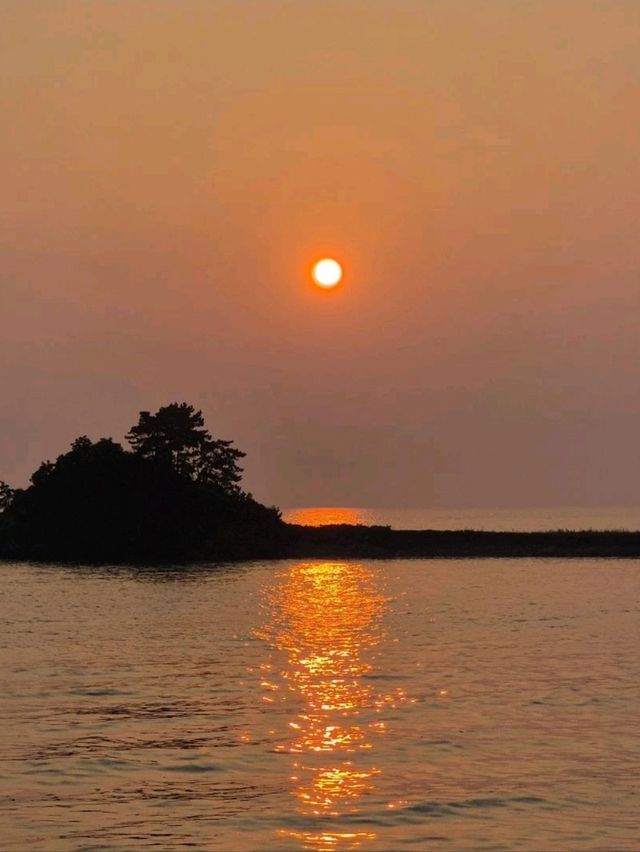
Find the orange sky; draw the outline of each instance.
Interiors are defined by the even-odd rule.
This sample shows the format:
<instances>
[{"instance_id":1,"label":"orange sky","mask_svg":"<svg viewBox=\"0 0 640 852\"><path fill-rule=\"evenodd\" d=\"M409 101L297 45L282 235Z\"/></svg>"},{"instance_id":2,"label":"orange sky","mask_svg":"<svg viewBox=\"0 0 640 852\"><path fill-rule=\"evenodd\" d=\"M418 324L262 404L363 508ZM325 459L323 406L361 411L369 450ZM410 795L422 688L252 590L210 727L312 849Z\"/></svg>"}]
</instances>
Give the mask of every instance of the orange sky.
<instances>
[{"instance_id":1,"label":"orange sky","mask_svg":"<svg viewBox=\"0 0 640 852\"><path fill-rule=\"evenodd\" d=\"M5 5L0 36L0 92L4 128L0 140L0 315L0 477L19 485L42 458L57 455L79 434L122 436L140 411L183 398L202 408L212 431L248 451L246 486L266 502L392 505L494 505L638 503L640 247L640 4L635 0L491 0L362 0L135 0L40 0ZM309 284L309 264L323 254L336 256L345 266L345 284L329 294Z\"/></svg>"}]
</instances>

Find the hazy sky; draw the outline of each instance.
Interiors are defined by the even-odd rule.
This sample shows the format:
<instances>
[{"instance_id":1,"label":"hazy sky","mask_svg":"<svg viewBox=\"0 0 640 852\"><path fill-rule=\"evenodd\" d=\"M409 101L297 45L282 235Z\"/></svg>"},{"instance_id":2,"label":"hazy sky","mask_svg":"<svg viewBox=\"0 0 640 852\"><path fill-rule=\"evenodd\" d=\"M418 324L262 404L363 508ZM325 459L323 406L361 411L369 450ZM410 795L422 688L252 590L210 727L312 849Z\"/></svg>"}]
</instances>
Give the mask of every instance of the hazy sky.
<instances>
[{"instance_id":1,"label":"hazy sky","mask_svg":"<svg viewBox=\"0 0 640 852\"><path fill-rule=\"evenodd\" d=\"M43 458L57 456L78 435L122 437L141 410L184 399L203 409L210 429L247 451L245 484L261 500L286 506L304 504L497 506L640 504L640 2L633 0L43 0L2 0L0 39L0 318L0 477L19 485ZM308 270L314 259L327 253L343 261L346 273L341 289L324 293L311 285Z\"/></svg>"}]
</instances>

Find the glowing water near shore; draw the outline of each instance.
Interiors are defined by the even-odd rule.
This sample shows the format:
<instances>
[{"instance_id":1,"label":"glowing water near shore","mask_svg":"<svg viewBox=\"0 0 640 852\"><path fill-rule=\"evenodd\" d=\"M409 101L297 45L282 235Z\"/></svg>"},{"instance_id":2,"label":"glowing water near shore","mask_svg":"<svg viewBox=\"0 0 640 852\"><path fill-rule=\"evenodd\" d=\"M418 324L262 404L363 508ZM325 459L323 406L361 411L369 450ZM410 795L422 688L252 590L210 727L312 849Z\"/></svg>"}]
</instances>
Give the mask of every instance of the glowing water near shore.
<instances>
[{"instance_id":1,"label":"glowing water near shore","mask_svg":"<svg viewBox=\"0 0 640 852\"><path fill-rule=\"evenodd\" d=\"M636 776L640 563L619 561L453 561L332 563L277 563L160 571L112 570L4 565L2 598L0 819L4 846L13 850L184 848L224 850L384 850L395 849L631 850L637 848Z\"/></svg>"},{"instance_id":2,"label":"glowing water near shore","mask_svg":"<svg viewBox=\"0 0 640 852\"><path fill-rule=\"evenodd\" d=\"M543 531L563 529L574 530L640 530L640 506L586 508L582 507L501 509L403 508L325 507L312 506L285 509L283 513L284 520L291 523L313 526L340 524L388 525L395 529L478 530L505 531Z\"/></svg>"}]
</instances>

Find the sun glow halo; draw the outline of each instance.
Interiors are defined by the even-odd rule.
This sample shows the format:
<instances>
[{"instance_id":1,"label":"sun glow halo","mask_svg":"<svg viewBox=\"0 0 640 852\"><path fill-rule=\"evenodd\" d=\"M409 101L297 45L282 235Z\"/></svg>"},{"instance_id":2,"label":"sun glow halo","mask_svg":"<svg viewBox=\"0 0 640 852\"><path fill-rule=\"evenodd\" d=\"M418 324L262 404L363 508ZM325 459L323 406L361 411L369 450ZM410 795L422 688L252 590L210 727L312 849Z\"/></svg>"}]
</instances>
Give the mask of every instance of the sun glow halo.
<instances>
[{"instance_id":1,"label":"sun glow halo","mask_svg":"<svg viewBox=\"0 0 640 852\"><path fill-rule=\"evenodd\" d=\"M336 260L329 258L324 258L314 264L312 272L312 276L315 283L322 288L333 288L339 283L342 277L342 269L340 265Z\"/></svg>"}]
</instances>

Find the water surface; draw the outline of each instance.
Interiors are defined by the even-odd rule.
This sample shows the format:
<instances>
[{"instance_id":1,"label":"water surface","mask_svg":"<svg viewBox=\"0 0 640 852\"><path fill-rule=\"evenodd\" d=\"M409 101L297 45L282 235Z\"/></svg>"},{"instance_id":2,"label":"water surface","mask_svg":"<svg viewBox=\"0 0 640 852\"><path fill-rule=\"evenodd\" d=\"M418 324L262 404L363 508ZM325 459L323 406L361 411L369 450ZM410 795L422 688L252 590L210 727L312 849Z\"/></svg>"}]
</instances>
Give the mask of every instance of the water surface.
<instances>
[{"instance_id":1,"label":"water surface","mask_svg":"<svg viewBox=\"0 0 640 852\"><path fill-rule=\"evenodd\" d=\"M612 850L637 849L640 563L628 561L440 561L335 562L283 562L155 571L2 565L0 818L4 849L21 849L396 850Z\"/></svg>"},{"instance_id":2,"label":"water surface","mask_svg":"<svg viewBox=\"0 0 640 852\"><path fill-rule=\"evenodd\" d=\"M640 530L640 507L601 507L587 508L581 507L501 509L454 508L404 508L338 507L311 507L286 508L282 513L287 522L315 526L330 524L343 524L388 525L395 529L475 530L534 532L564 529L571 530Z\"/></svg>"}]
</instances>

